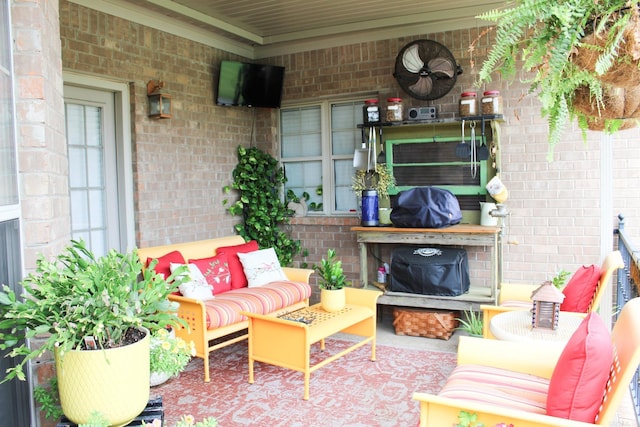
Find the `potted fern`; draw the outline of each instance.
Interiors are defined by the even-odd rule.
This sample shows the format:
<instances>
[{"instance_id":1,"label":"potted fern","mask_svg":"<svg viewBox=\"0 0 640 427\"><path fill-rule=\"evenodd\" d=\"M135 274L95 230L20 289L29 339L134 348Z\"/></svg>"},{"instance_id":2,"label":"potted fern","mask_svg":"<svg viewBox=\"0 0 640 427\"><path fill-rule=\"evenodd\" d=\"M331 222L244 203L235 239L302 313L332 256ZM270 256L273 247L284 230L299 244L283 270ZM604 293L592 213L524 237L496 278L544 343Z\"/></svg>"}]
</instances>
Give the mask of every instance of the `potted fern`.
<instances>
[{"instance_id":1,"label":"potted fern","mask_svg":"<svg viewBox=\"0 0 640 427\"><path fill-rule=\"evenodd\" d=\"M350 282L346 280L342 266L342 262L338 260L334 249L328 249L327 257L322 259L319 265L315 265L314 269L320 277L318 285L321 290L321 304L324 310L330 312L336 312L342 310L346 304L346 297L344 287L350 285Z\"/></svg>"},{"instance_id":2,"label":"potted fern","mask_svg":"<svg viewBox=\"0 0 640 427\"><path fill-rule=\"evenodd\" d=\"M25 380L25 367L30 362L34 362L46 352L54 353L59 397L63 413L76 424L86 423L94 413L100 413L112 424L124 425L145 409L149 397L150 353L150 330L181 323L175 313L177 306L166 298L181 284L179 279L170 285L151 268L144 270L135 251L125 254L113 250L103 257L96 257L82 241L73 240L64 252L50 262L41 256L37 261L35 270L22 281L23 295L18 295L5 285L0 293L0 350L7 350L17 361L17 365L5 372L3 382L14 379ZM36 347L28 341L33 338L41 338L42 345Z\"/></svg>"},{"instance_id":3,"label":"potted fern","mask_svg":"<svg viewBox=\"0 0 640 427\"><path fill-rule=\"evenodd\" d=\"M548 118L549 126L550 156L554 145L558 142L568 121L576 119L583 132L587 129L611 132L634 126L640 115L637 99L640 76L638 65L640 51L637 47L640 37L639 0L517 0L504 3L503 7L481 14L478 18L496 23L488 31L496 30L495 41L479 72L477 83L490 82L494 72L499 72L503 77L512 78L520 68L532 74L526 81L530 84L530 91L537 93L542 105L542 115Z\"/></svg>"}]
</instances>

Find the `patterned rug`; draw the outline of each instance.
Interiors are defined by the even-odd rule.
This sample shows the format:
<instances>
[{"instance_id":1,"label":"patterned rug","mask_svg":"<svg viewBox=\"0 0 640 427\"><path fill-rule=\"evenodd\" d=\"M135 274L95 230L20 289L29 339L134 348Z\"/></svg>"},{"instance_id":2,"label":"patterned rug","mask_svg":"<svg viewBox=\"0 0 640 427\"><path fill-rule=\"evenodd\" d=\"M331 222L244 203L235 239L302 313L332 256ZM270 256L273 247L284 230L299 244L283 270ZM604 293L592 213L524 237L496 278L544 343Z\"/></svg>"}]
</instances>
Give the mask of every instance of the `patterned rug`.
<instances>
[{"instance_id":1,"label":"patterned rug","mask_svg":"<svg viewBox=\"0 0 640 427\"><path fill-rule=\"evenodd\" d=\"M210 355L211 381L204 384L201 359L193 359L179 377L151 389L151 397L162 396L165 415L165 425L173 426L182 414L192 414L197 421L208 416L217 417L220 427L246 426L263 427L397 427L417 426L419 417L418 403L411 399L412 392L438 392L455 365L456 355L452 353L426 351L378 345L376 349L376 362L371 362L371 345L366 345L334 361L311 374L309 401L303 400L304 382L302 373L255 362L255 384L248 384L247 342L241 342L216 351ZM312 347L312 360L320 360L347 347L351 342L340 339L327 339L327 349L322 353L317 344Z\"/></svg>"}]
</instances>

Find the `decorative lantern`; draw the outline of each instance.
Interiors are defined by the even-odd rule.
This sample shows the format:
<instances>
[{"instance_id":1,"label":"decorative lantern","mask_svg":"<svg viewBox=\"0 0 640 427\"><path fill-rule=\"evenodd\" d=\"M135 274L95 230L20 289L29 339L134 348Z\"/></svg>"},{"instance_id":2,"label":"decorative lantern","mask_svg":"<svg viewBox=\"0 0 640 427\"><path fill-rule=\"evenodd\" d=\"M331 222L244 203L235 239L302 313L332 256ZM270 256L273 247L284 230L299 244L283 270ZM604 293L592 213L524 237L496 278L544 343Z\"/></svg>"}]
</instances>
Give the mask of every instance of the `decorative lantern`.
<instances>
[{"instance_id":1,"label":"decorative lantern","mask_svg":"<svg viewBox=\"0 0 640 427\"><path fill-rule=\"evenodd\" d=\"M558 325L560 310L560 306L565 297L563 293L554 286L552 282L546 281L532 293L533 308L532 309L532 328L547 329L553 331L557 329Z\"/></svg>"},{"instance_id":2,"label":"decorative lantern","mask_svg":"<svg viewBox=\"0 0 640 427\"><path fill-rule=\"evenodd\" d=\"M147 90L149 106L148 116L152 118L172 118L172 97L165 93L159 91L164 87L165 83L163 81L155 80L150 80L147 84Z\"/></svg>"}]
</instances>

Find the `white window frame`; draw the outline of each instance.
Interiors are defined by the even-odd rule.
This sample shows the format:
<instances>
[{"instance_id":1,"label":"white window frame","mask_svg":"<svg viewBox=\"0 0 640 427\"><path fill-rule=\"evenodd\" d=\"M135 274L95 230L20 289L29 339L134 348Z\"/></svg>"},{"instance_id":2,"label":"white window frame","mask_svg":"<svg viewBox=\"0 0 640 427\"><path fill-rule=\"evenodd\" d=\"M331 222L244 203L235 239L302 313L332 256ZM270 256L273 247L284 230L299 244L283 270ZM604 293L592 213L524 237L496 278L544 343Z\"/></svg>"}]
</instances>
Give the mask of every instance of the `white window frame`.
<instances>
[{"instance_id":1,"label":"white window frame","mask_svg":"<svg viewBox=\"0 0 640 427\"><path fill-rule=\"evenodd\" d=\"M331 108L333 104L355 103L364 105L365 100L371 98L371 95L345 98L331 98L284 105L280 111L290 109L313 107L320 107L321 151L322 188L323 192L322 197L323 211L308 211L307 216L357 216L357 210L339 210L335 209L336 201L334 162L340 160L353 161L355 149L361 147L361 142L359 138L355 140L353 149L351 153L332 155L332 133ZM281 115L280 113L278 119L279 133L280 163L286 168L286 163L317 159L317 157L297 157L286 160L282 158L282 146ZM355 133L361 134L357 126L362 124L362 116L356 115L356 122L353 127ZM354 192L353 197L355 207L357 198Z\"/></svg>"}]
</instances>

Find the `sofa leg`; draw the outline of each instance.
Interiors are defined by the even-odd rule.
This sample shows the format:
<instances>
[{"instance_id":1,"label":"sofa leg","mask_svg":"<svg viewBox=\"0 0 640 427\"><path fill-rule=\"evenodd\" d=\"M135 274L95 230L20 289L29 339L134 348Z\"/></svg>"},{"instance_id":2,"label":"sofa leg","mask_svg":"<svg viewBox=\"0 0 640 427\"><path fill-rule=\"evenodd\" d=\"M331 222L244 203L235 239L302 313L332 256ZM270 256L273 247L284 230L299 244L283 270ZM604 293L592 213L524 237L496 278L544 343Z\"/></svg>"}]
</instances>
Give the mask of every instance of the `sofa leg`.
<instances>
[{"instance_id":1,"label":"sofa leg","mask_svg":"<svg viewBox=\"0 0 640 427\"><path fill-rule=\"evenodd\" d=\"M204 380L206 383L210 382L209 363L209 354L207 351L203 359L204 371L205 376Z\"/></svg>"}]
</instances>

